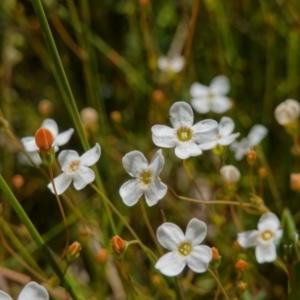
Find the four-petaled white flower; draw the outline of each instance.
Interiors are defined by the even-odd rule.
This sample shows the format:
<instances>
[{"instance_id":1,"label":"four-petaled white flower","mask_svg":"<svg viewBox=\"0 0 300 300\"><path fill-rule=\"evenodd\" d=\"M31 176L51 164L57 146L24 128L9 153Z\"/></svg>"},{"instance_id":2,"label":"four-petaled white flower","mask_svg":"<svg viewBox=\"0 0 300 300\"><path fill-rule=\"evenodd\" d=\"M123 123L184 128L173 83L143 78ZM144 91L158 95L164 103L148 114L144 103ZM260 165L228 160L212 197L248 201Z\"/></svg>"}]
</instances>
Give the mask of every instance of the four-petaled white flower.
<instances>
[{"instance_id":1,"label":"four-petaled white flower","mask_svg":"<svg viewBox=\"0 0 300 300\"><path fill-rule=\"evenodd\" d=\"M292 123L296 120L298 119L300 112L300 105L298 101L291 99L287 99L276 107L275 112L274 111L275 118L280 125L284 125Z\"/></svg>"},{"instance_id":2,"label":"four-petaled white flower","mask_svg":"<svg viewBox=\"0 0 300 300\"><path fill-rule=\"evenodd\" d=\"M141 152L137 151L132 151L128 153L124 156L122 160L123 166L127 173L135 178L124 183L121 187L119 192L125 205L132 206L137 203L140 197L144 194L145 195L145 199L148 205L151 206L155 205L158 201L164 197L167 191L167 187L158 177L163 167L164 163L164 158L162 154L162 150L161 149L156 152L149 165L145 157Z\"/></svg>"},{"instance_id":3,"label":"four-petaled white flower","mask_svg":"<svg viewBox=\"0 0 300 300\"><path fill-rule=\"evenodd\" d=\"M271 262L275 261L277 256L276 251L276 245L279 241L282 236L283 231L279 228L280 222L276 215L271 212L267 212L260 217L258 224L258 230L251 230L240 233L238 233L238 243L244 248L252 247L256 247L255 252L256 258L258 263Z\"/></svg>"},{"instance_id":4,"label":"four-petaled white flower","mask_svg":"<svg viewBox=\"0 0 300 300\"><path fill-rule=\"evenodd\" d=\"M72 128L61 133L58 133L58 127L56 122L52 119L45 119L42 124L41 127L48 129L52 134L53 136L54 141L53 142L53 146L56 153L59 149L58 146L61 146L67 143L70 139L74 131L74 129ZM39 149L35 141L35 137L31 136L32 137L25 137L21 139L21 141L26 152L28 153L35 164L41 164L42 162L39 156L38 151Z\"/></svg>"},{"instance_id":5,"label":"four-petaled white flower","mask_svg":"<svg viewBox=\"0 0 300 300\"><path fill-rule=\"evenodd\" d=\"M186 265L195 272L202 273L206 271L212 258L212 252L209 246L198 245L205 239L207 232L207 228L205 223L195 218L194 218L189 221L185 235L177 225L167 222L161 225L157 230L157 238L160 244L165 248L172 251L160 257L156 264L155 268L160 270L161 273L167 276L175 276L182 272Z\"/></svg>"},{"instance_id":6,"label":"four-petaled white flower","mask_svg":"<svg viewBox=\"0 0 300 300\"><path fill-rule=\"evenodd\" d=\"M44 287L40 285L35 282L29 282L23 289L19 295L17 299L18 300L49 300L49 295L47 291ZM2 291L0 291L0 299L3 300L12 300L12 298L6 293Z\"/></svg>"},{"instance_id":7,"label":"four-petaled white flower","mask_svg":"<svg viewBox=\"0 0 300 300\"><path fill-rule=\"evenodd\" d=\"M79 157L78 153L73 150L65 150L61 152L58 156L58 160L61 167L63 173L58 176L54 179L54 184L58 195L62 194L69 186L73 180L74 186L76 190L81 190L88 184L94 181L95 175L93 171L88 167L94 164L99 160L101 153L101 149L98 143L94 147L89 150ZM48 183L48 187L54 194L52 183Z\"/></svg>"},{"instance_id":8,"label":"four-petaled white flower","mask_svg":"<svg viewBox=\"0 0 300 300\"><path fill-rule=\"evenodd\" d=\"M171 58L164 56L159 57L158 62L158 66L161 71L173 73L178 73L183 69L184 63L184 57L180 55L176 55L178 56L171 57Z\"/></svg>"},{"instance_id":9,"label":"four-petaled white flower","mask_svg":"<svg viewBox=\"0 0 300 300\"><path fill-rule=\"evenodd\" d=\"M233 184L239 181L241 176L240 172L239 171L235 166L231 165L225 165L220 169L220 173L222 177L223 180L228 184Z\"/></svg>"},{"instance_id":10,"label":"four-petaled white flower","mask_svg":"<svg viewBox=\"0 0 300 300\"><path fill-rule=\"evenodd\" d=\"M240 160L254 147L260 143L263 138L267 135L268 131L268 130L265 126L261 125L254 125L251 129L247 137L242 139L241 141L236 141L230 145L231 150L235 152L235 158L236 160Z\"/></svg>"},{"instance_id":11,"label":"four-petaled white flower","mask_svg":"<svg viewBox=\"0 0 300 300\"><path fill-rule=\"evenodd\" d=\"M154 125L152 128L152 137L154 144L160 147L170 148L175 147L175 154L181 159L186 159L192 156L200 155L202 151L199 145L205 143L212 141L218 135L218 123L214 120L207 119L199 122L193 125L194 119L193 111L190 105L185 102L175 102L170 109L170 118L173 128L162 125Z\"/></svg>"},{"instance_id":12,"label":"four-petaled white flower","mask_svg":"<svg viewBox=\"0 0 300 300\"><path fill-rule=\"evenodd\" d=\"M203 85L197 82L193 84L190 89L190 93L192 97L191 103L194 109L199 113L206 113L210 111L217 113L223 113L229 109L232 105L231 101L226 95L230 89L230 84L229 79L225 76L221 75L214 78L211 82L209 87Z\"/></svg>"},{"instance_id":13,"label":"four-petaled white flower","mask_svg":"<svg viewBox=\"0 0 300 300\"><path fill-rule=\"evenodd\" d=\"M236 139L240 134L238 133L233 134L234 127L234 123L232 119L228 117L222 117L219 123L218 129L219 131L218 135L217 135L213 141L199 145L202 150L208 150L213 148L219 145L225 146L229 145L235 141Z\"/></svg>"}]
</instances>

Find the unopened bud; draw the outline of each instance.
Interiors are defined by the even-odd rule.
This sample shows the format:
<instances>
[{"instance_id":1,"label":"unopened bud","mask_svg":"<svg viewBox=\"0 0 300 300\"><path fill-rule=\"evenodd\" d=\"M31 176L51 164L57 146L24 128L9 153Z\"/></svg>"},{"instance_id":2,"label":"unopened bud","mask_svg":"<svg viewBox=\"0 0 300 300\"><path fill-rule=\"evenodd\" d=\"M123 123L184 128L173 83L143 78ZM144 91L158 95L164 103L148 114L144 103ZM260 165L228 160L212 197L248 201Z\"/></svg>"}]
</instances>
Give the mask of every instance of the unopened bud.
<instances>
[{"instance_id":1,"label":"unopened bud","mask_svg":"<svg viewBox=\"0 0 300 300\"><path fill-rule=\"evenodd\" d=\"M161 283L161 277L159 275L156 275L152 276L152 283L156 286L160 285Z\"/></svg>"},{"instance_id":2,"label":"unopened bud","mask_svg":"<svg viewBox=\"0 0 300 300\"><path fill-rule=\"evenodd\" d=\"M115 122L116 123L120 123L122 119L121 113L118 111L112 111L110 115L111 120Z\"/></svg>"},{"instance_id":3,"label":"unopened bud","mask_svg":"<svg viewBox=\"0 0 300 300\"><path fill-rule=\"evenodd\" d=\"M238 169L234 166L230 165L225 165L227 166L223 166L220 170L220 173L224 181L228 184L232 184L238 182L241 176L241 175Z\"/></svg>"},{"instance_id":4,"label":"unopened bud","mask_svg":"<svg viewBox=\"0 0 300 300\"><path fill-rule=\"evenodd\" d=\"M41 100L38 105L38 110L41 115L45 117L49 116L52 112L53 111L53 107L52 103L48 100L44 99L45 100Z\"/></svg>"},{"instance_id":5,"label":"unopened bud","mask_svg":"<svg viewBox=\"0 0 300 300\"><path fill-rule=\"evenodd\" d=\"M210 263L212 267L217 268L220 266L221 262L221 256L220 256L218 251L217 248L213 247L211 248L212 254L212 259Z\"/></svg>"},{"instance_id":6,"label":"unopened bud","mask_svg":"<svg viewBox=\"0 0 300 300\"><path fill-rule=\"evenodd\" d=\"M123 255L126 249L126 241L125 241L117 235L111 239L111 245L115 254L118 256L119 256Z\"/></svg>"},{"instance_id":7,"label":"unopened bud","mask_svg":"<svg viewBox=\"0 0 300 300\"><path fill-rule=\"evenodd\" d=\"M103 263L107 261L108 255L108 251L105 249L101 249L97 252L96 256L96 260L100 263Z\"/></svg>"},{"instance_id":8,"label":"unopened bud","mask_svg":"<svg viewBox=\"0 0 300 300\"><path fill-rule=\"evenodd\" d=\"M244 292L246 291L247 287L247 283L246 283L242 281L238 284L238 288L239 292L243 293Z\"/></svg>"},{"instance_id":9,"label":"unopened bud","mask_svg":"<svg viewBox=\"0 0 300 300\"><path fill-rule=\"evenodd\" d=\"M264 167L260 167L262 168L259 168L258 173L259 177L262 179L266 178L267 176L267 171Z\"/></svg>"},{"instance_id":10,"label":"unopened bud","mask_svg":"<svg viewBox=\"0 0 300 300\"><path fill-rule=\"evenodd\" d=\"M15 174L12 178L12 184L15 188L19 189L20 188L24 185L24 180L23 176L19 174Z\"/></svg>"},{"instance_id":11,"label":"unopened bud","mask_svg":"<svg viewBox=\"0 0 300 300\"><path fill-rule=\"evenodd\" d=\"M37 146L41 152L49 152L52 148L52 147L54 140L52 133L47 129L43 127L37 130L35 134L35 141Z\"/></svg>"},{"instance_id":12,"label":"unopened bud","mask_svg":"<svg viewBox=\"0 0 300 300\"><path fill-rule=\"evenodd\" d=\"M238 271L243 272L246 268L248 263L244 260L242 259L240 259L236 262L235 267Z\"/></svg>"},{"instance_id":13,"label":"unopened bud","mask_svg":"<svg viewBox=\"0 0 300 300\"><path fill-rule=\"evenodd\" d=\"M153 101L157 103L161 103L165 100L165 96L163 92L164 91L162 91L158 89L154 91L152 95Z\"/></svg>"},{"instance_id":14,"label":"unopened bud","mask_svg":"<svg viewBox=\"0 0 300 300\"><path fill-rule=\"evenodd\" d=\"M80 118L81 116L82 123L88 127L92 127L96 125L98 125L97 124L99 120L99 115L97 111L93 108L89 107L85 107L87 108L82 109L80 113Z\"/></svg>"},{"instance_id":15,"label":"unopened bud","mask_svg":"<svg viewBox=\"0 0 300 300\"><path fill-rule=\"evenodd\" d=\"M67 260L70 262L74 260L79 257L80 253L82 249L82 247L80 243L76 241L74 242L69 246L67 254Z\"/></svg>"},{"instance_id":16,"label":"unopened bud","mask_svg":"<svg viewBox=\"0 0 300 300\"><path fill-rule=\"evenodd\" d=\"M246 157L249 164L252 165L255 163L257 156L257 152L255 150L251 150L247 153Z\"/></svg>"},{"instance_id":17,"label":"unopened bud","mask_svg":"<svg viewBox=\"0 0 300 300\"><path fill-rule=\"evenodd\" d=\"M291 174L290 175L290 186L291 190L298 192L300 192L300 173L293 173Z\"/></svg>"}]
</instances>

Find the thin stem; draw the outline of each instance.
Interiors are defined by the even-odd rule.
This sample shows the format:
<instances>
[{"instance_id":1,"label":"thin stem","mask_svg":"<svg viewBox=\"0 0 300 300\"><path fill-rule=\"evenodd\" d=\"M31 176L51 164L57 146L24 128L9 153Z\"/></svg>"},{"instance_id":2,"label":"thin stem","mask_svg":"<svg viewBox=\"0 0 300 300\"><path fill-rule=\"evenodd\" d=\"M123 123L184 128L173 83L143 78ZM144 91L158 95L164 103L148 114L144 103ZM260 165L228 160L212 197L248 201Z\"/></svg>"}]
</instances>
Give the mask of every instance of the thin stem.
<instances>
[{"instance_id":1,"label":"thin stem","mask_svg":"<svg viewBox=\"0 0 300 300\"><path fill-rule=\"evenodd\" d=\"M34 240L38 246L45 255L49 263L59 278L62 284L68 291L73 299L74 300L78 300L77 294L73 290L67 279L64 276L53 256L51 252L40 235L22 207L6 183L1 174L0 175L0 187L7 198L10 204L13 208L22 222L23 222L26 227Z\"/></svg>"},{"instance_id":2,"label":"thin stem","mask_svg":"<svg viewBox=\"0 0 300 300\"><path fill-rule=\"evenodd\" d=\"M223 294L226 300L230 300L230 299L221 283L219 279L216 275L212 270L208 268L208 272L210 273L217 283Z\"/></svg>"},{"instance_id":3,"label":"thin stem","mask_svg":"<svg viewBox=\"0 0 300 300\"><path fill-rule=\"evenodd\" d=\"M143 199L141 200L140 201L140 205L142 213L143 218L145 222L149 232L157 248L160 255L163 255L164 253L162 248L158 242L155 234L152 227L146 211Z\"/></svg>"},{"instance_id":4,"label":"thin stem","mask_svg":"<svg viewBox=\"0 0 300 300\"><path fill-rule=\"evenodd\" d=\"M253 164L250 164L250 186L253 194L256 195L256 192L254 182L253 168Z\"/></svg>"},{"instance_id":5,"label":"thin stem","mask_svg":"<svg viewBox=\"0 0 300 300\"><path fill-rule=\"evenodd\" d=\"M125 274L125 275L127 278L127 279L135 294L138 296L138 294L132 282L131 278L124 265L121 259L119 262L119 263L122 270Z\"/></svg>"},{"instance_id":6,"label":"thin stem","mask_svg":"<svg viewBox=\"0 0 300 300\"><path fill-rule=\"evenodd\" d=\"M69 245L70 237L68 226L68 224L62 204L57 192L55 184L54 185L53 172L52 167L47 168L49 169L50 180L54 191L55 197L57 201L60 211L60 212L62 216L63 222L65 226L66 232L66 245L63 252L61 256L61 261L64 258L68 250Z\"/></svg>"}]
</instances>

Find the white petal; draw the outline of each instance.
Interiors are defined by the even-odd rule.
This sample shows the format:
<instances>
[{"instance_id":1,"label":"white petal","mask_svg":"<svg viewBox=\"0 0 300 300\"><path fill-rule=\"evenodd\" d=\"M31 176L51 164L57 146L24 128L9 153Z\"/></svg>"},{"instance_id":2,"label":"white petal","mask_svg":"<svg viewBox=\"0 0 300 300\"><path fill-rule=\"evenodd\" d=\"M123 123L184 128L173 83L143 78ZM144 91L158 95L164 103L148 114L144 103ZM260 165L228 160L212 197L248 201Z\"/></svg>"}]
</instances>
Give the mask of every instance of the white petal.
<instances>
[{"instance_id":1,"label":"white petal","mask_svg":"<svg viewBox=\"0 0 300 300\"><path fill-rule=\"evenodd\" d=\"M156 269L160 270L161 273L167 276L176 276L181 273L186 265L186 263L185 259L184 259L178 255L176 251L174 251L166 254L161 257L157 262L155 266Z\"/></svg>"},{"instance_id":2,"label":"white petal","mask_svg":"<svg viewBox=\"0 0 300 300\"><path fill-rule=\"evenodd\" d=\"M153 143L156 145L160 147L169 148L176 147L174 146L178 143L178 139L176 136L176 132L174 129L167 126L161 125L155 125L151 127Z\"/></svg>"},{"instance_id":3,"label":"white petal","mask_svg":"<svg viewBox=\"0 0 300 300\"><path fill-rule=\"evenodd\" d=\"M160 148L155 154L152 159L149 165L149 169L153 170L152 171L152 175L155 177L159 176L160 173L163 167L165 162L164 158L162 154L162 150Z\"/></svg>"},{"instance_id":4,"label":"white petal","mask_svg":"<svg viewBox=\"0 0 300 300\"><path fill-rule=\"evenodd\" d=\"M260 231L269 230L274 232L277 231L280 225L280 222L278 218L275 214L271 212L266 212L268 213L264 213L259 220L258 225L259 232Z\"/></svg>"},{"instance_id":5,"label":"white petal","mask_svg":"<svg viewBox=\"0 0 300 300\"><path fill-rule=\"evenodd\" d=\"M229 109L231 108L232 104L231 100L228 98L224 96L223 96L218 95L213 98L211 110L216 113L218 113L220 114L225 112Z\"/></svg>"},{"instance_id":6,"label":"white petal","mask_svg":"<svg viewBox=\"0 0 300 300\"><path fill-rule=\"evenodd\" d=\"M0 291L0 300L13 300L8 294L2 291Z\"/></svg>"},{"instance_id":7,"label":"white petal","mask_svg":"<svg viewBox=\"0 0 300 300\"><path fill-rule=\"evenodd\" d=\"M212 252L210 247L206 246L200 246L202 245L198 246L194 246L192 251L190 255L187 258L187 264L189 268L195 272L199 273L203 273L207 270L209 266L209 262L211 261L212 257Z\"/></svg>"},{"instance_id":8,"label":"white petal","mask_svg":"<svg viewBox=\"0 0 300 300\"><path fill-rule=\"evenodd\" d=\"M58 160L61 167L61 169L63 172L67 171L68 168L70 163L73 161L79 161L79 156L77 152L73 150L63 150L58 156Z\"/></svg>"},{"instance_id":9,"label":"white petal","mask_svg":"<svg viewBox=\"0 0 300 300\"><path fill-rule=\"evenodd\" d=\"M268 133L268 129L265 126L261 125L254 125L251 129L248 135L248 139L250 144L252 147L258 145L261 141L267 134Z\"/></svg>"},{"instance_id":10,"label":"white petal","mask_svg":"<svg viewBox=\"0 0 300 300\"><path fill-rule=\"evenodd\" d=\"M191 107L188 103L181 101L180 102L176 102L171 106L170 111L170 120L174 128L177 129L181 127L191 127L193 124L194 120L194 116L193 111Z\"/></svg>"},{"instance_id":11,"label":"white petal","mask_svg":"<svg viewBox=\"0 0 300 300\"><path fill-rule=\"evenodd\" d=\"M188 223L185 235L186 239L194 245L198 245L205 239L207 232L207 227L205 223L195 218L193 218Z\"/></svg>"},{"instance_id":12,"label":"white petal","mask_svg":"<svg viewBox=\"0 0 300 300\"><path fill-rule=\"evenodd\" d=\"M55 137L54 144L60 146L61 146L67 143L70 139L74 131L74 129L72 128L59 134Z\"/></svg>"},{"instance_id":13,"label":"white petal","mask_svg":"<svg viewBox=\"0 0 300 300\"><path fill-rule=\"evenodd\" d=\"M198 146L203 150L209 150L214 148L217 144L217 143L215 140L213 141L201 144Z\"/></svg>"},{"instance_id":14,"label":"white petal","mask_svg":"<svg viewBox=\"0 0 300 300\"><path fill-rule=\"evenodd\" d=\"M194 109L199 113L200 113L204 114L210 111L210 102L205 98L194 98L191 100L191 104Z\"/></svg>"},{"instance_id":15,"label":"white petal","mask_svg":"<svg viewBox=\"0 0 300 300\"><path fill-rule=\"evenodd\" d=\"M56 122L52 119L45 119L42 124L41 127L44 127L48 129L52 134L55 139L58 133L58 127Z\"/></svg>"},{"instance_id":16,"label":"white petal","mask_svg":"<svg viewBox=\"0 0 300 300\"><path fill-rule=\"evenodd\" d=\"M159 57L157 64L158 62L158 68L163 71L167 71L169 62L167 57L163 56Z\"/></svg>"},{"instance_id":17,"label":"white petal","mask_svg":"<svg viewBox=\"0 0 300 300\"><path fill-rule=\"evenodd\" d=\"M63 173L58 176L54 178L54 184L58 195L62 194L69 186L72 180L72 177L69 176L65 173ZM53 194L54 192L53 187L51 182L46 186L50 189Z\"/></svg>"},{"instance_id":18,"label":"white petal","mask_svg":"<svg viewBox=\"0 0 300 300\"><path fill-rule=\"evenodd\" d=\"M257 243L259 232L256 230L248 230L250 231L241 232L243 233L238 233L238 239L237 237L238 243L239 243L241 247L245 248L252 247L257 245Z\"/></svg>"},{"instance_id":19,"label":"white petal","mask_svg":"<svg viewBox=\"0 0 300 300\"><path fill-rule=\"evenodd\" d=\"M25 150L28 152L32 152L40 150L39 149L36 144L35 141L35 137L25 137L21 139L21 141Z\"/></svg>"},{"instance_id":20,"label":"white petal","mask_svg":"<svg viewBox=\"0 0 300 300\"><path fill-rule=\"evenodd\" d=\"M158 179L156 178L154 178L148 188L144 190L145 198L148 205L148 206L152 206L154 205L166 195L167 191L167 186Z\"/></svg>"},{"instance_id":21,"label":"white petal","mask_svg":"<svg viewBox=\"0 0 300 300\"><path fill-rule=\"evenodd\" d=\"M249 141L248 138L244 138L239 142L235 142L230 145L230 149L234 151L235 153L235 159L237 160L241 160L249 150L251 150L252 147L249 145Z\"/></svg>"},{"instance_id":22,"label":"white petal","mask_svg":"<svg viewBox=\"0 0 300 300\"><path fill-rule=\"evenodd\" d=\"M99 160L101 153L101 148L99 144L97 142L96 145L92 148L83 154L80 158L80 163L85 166L90 166L94 164Z\"/></svg>"},{"instance_id":23,"label":"white petal","mask_svg":"<svg viewBox=\"0 0 300 300\"><path fill-rule=\"evenodd\" d=\"M166 222L159 226L156 233L159 243L165 248L169 250L176 250L177 252L178 245L185 240L185 237L182 231L176 224L168 222Z\"/></svg>"},{"instance_id":24,"label":"white petal","mask_svg":"<svg viewBox=\"0 0 300 300\"><path fill-rule=\"evenodd\" d=\"M230 88L230 84L229 79L225 76L221 75L216 77L211 81L209 89L213 92L212 93L220 95L225 95L229 92Z\"/></svg>"},{"instance_id":25,"label":"white petal","mask_svg":"<svg viewBox=\"0 0 300 300\"><path fill-rule=\"evenodd\" d=\"M80 167L74 175L73 180L73 184L76 190L80 190L82 189L88 184L94 181L95 177L95 175L93 171L89 168L84 166L80 166Z\"/></svg>"},{"instance_id":26,"label":"white petal","mask_svg":"<svg viewBox=\"0 0 300 300\"><path fill-rule=\"evenodd\" d=\"M227 136L223 137L222 137L216 141L219 143L217 144L225 146L232 144L237 138L240 134L238 133L234 133L236 134L231 134Z\"/></svg>"},{"instance_id":27,"label":"white petal","mask_svg":"<svg viewBox=\"0 0 300 300\"><path fill-rule=\"evenodd\" d=\"M129 175L133 177L138 177L140 172L144 169L148 168L148 163L144 155L139 151L132 151L128 153L122 158L122 163L124 168Z\"/></svg>"},{"instance_id":28,"label":"white petal","mask_svg":"<svg viewBox=\"0 0 300 300\"><path fill-rule=\"evenodd\" d=\"M283 235L283 231L282 229L278 229L277 231L276 229L274 240L275 245L277 245L282 237ZM298 239L298 235L299 234L295 233L295 241L299 240Z\"/></svg>"},{"instance_id":29,"label":"white petal","mask_svg":"<svg viewBox=\"0 0 300 300\"><path fill-rule=\"evenodd\" d=\"M274 243L272 242L270 243L262 244L258 244L255 250L256 260L257 258L258 263L268 262L272 262L275 261L277 256L276 251L276 247Z\"/></svg>"},{"instance_id":30,"label":"white petal","mask_svg":"<svg viewBox=\"0 0 300 300\"><path fill-rule=\"evenodd\" d=\"M35 282L29 282L23 289L19 295L18 298L18 300L47 300L49 299L49 295L47 291L44 287L40 285Z\"/></svg>"},{"instance_id":31,"label":"white petal","mask_svg":"<svg viewBox=\"0 0 300 300\"><path fill-rule=\"evenodd\" d=\"M197 123L192 127L193 133L193 140L197 142L199 144L210 142L216 138L218 134L218 124L215 120L207 119Z\"/></svg>"},{"instance_id":32,"label":"white petal","mask_svg":"<svg viewBox=\"0 0 300 300\"><path fill-rule=\"evenodd\" d=\"M30 157L34 164L38 165L42 164L42 161L38 152L36 151L34 152L27 152L27 153ZM18 159L21 164L33 166L32 165L31 163L25 154L21 152L19 153L18 154Z\"/></svg>"},{"instance_id":33,"label":"white petal","mask_svg":"<svg viewBox=\"0 0 300 300\"><path fill-rule=\"evenodd\" d=\"M132 206L137 203L139 199L142 195L143 194L143 190L141 188L137 179L133 179L124 183L121 187L119 191L119 193L124 203L128 206Z\"/></svg>"},{"instance_id":34,"label":"white petal","mask_svg":"<svg viewBox=\"0 0 300 300\"><path fill-rule=\"evenodd\" d=\"M190 157L191 156L197 156L202 154L202 150L201 149L195 142L191 141L187 142L180 142L175 148L175 153L178 158L182 159L186 159Z\"/></svg>"},{"instance_id":35,"label":"white petal","mask_svg":"<svg viewBox=\"0 0 300 300\"><path fill-rule=\"evenodd\" d=\"M171 71L174 71L172 72L177 73L181 71L184 65L185 59L184 61L184 57L183 57L179 55L171 59L169 64L170 66Z\"/></svg>"},{"instance_id":36,"label":"white petal","mask_svg":"<svg viewBox=\"0 0 300 300\"><path fill-rule=\"evenodd\" d=\"M190 89L190 93L193 98L201 98L206 97L209 92L209 91L208 87L201 84L197 82L193 83Z\"/></svg>"},{"instance_id":37,"label":"white petal","mask_svg":"<svg viewBox=\"0 0 300 300\"><path fill-rule=\"evenodd\" d=\"M228 117L222 117L219 123L219 134L222 136L227 136L233 132L235 125L232 119Z\"/></svg>"}]
</instances>

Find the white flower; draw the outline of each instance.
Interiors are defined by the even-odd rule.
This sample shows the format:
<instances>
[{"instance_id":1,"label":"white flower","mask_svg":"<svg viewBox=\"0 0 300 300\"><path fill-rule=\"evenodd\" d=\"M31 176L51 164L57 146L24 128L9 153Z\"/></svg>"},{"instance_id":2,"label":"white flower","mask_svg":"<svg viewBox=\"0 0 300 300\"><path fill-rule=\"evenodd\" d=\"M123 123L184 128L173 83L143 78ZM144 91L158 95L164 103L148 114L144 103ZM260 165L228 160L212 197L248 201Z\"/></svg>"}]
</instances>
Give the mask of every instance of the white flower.
<instances>
[{"instance_id":1,"label":"white flower","mask_svg":"<svg viewBox=\"0 0 300 300\"><path fill-rule=\"evenodd\" d=\"M49 300L49 295L47 291L44 287L40 285L35 282L29 282L23 289L19 295L17 299L18 300ZM0 300L12 300L12 298L6 293L2 291L0 291Z\"/></svg>"},{"instance_id":2,"label":"white flower","mask_svg":"<svg viewBox=\"0 0 300 300\"><path fill-rule=\"evenodd\" d=\"M199 145L202 150L208 150L213 148L217 146L218 145L226 146L234 142L236 139L240 134L238 133L232 134L235 125L232 119L228 117L222 117L221 119L218 127L219 133L215 138L213 141Z\"/></svg>"},{"instance_id":3,"label":"white flower","mask_svg":"<svg viewBox=\"0 0 300 300\"><path fill-rule=\"evenodd\" d=\"M267 262L271 262L275 261L277 256L276 251L276 245L279 241L282 236L283 231L279 228L280 222L276 215L271 212L267 212L260 217L258 224L258 230L252 230L243 232L238 234L238 243L244 248L252 247L256 247L255 252L256 258L259 263Z\"/></svg>"},{"instance_id":4,"label":"white flower","mask_svg":"<svg viewBox=\"0 0 300 300\"><path fill-rule=\"evenodd\" d=\"M300 105L298 101L291 99L287 99L276 107L274 115L275 115L275 118L279 124L284 125L294 122L299 116L300 112Z\"/></svg>"},{"instance_id":5,"label":"white flower","mask_svg":"<svg viewBox=\"0 0 300 300\"><path fill-rule=\"evenodd\" d=\"M238 182L241 176L241 175L239 171L235 166L231 165L225 165L220 169L220 173L224 181L229 184Z\"/></svg>"},{"instance_id":6,"label":"white flower","mask_svg":"<svg viewBox=\"0 0 300 300\"><path fill-rule=\"evenodd\" d=\"M73 128L70 129L61 133L58 133L58 128L57 124L54 120L50 119L45 119L42 124L41 127L43 127L49 130L52 134L54 139L53 144L55 152L59 150L58 146L61 146L67 143L70 139L72 134L73 134L74 130ZM21 141L25 150L31 157L34 163L39 164L43 163L42 162L39 156L38 151L39 149L35 141L35 137L31 136L33 137L25 137L21 139Z\"/></svg>"},{"instance_id":7,"label":"white flower","mask_svg":"<svg viewBox=\"0 0 300 300\"><path fill-rule=\"evenodd\" d=\"M179 55L178 55L171 58L164 56L159 57L158 62L158 66L161 71L174 73L178 73L183 69L184 63L184 57Z\"/></svg>"},{"instance_id":8,"label":"white flower","mask_svg":"<svg viewBox=\"0 0 300 300\"><path fill-rule=\"evenodd\" d=\"M146 201L149 206L155 205L158 201L164 197L167 191L167 186L159 180L159 176L164 164L164 158L162 154L162 150L161 149L156 152L149 165L144 155L138 151L133 151L128 153L123 157L122 162L124 168L128 174L135 178L124 183L121 187L119 192L125 205L132 206L137 203L140 197L144 194Z\"/></svg>"},{"instance_id":9,"label":"white flower","mask_svg":"<svg viewBox=\"0 0 300 300\"><path fill-rule=\"evenodd\" d=\"M209 87L203 85L197 82L193 84L190 89L190 93L192 97L191 103L194 109L198 112L203 114L212 111L216 113L223 113L229 109L232 105L231 101L228 97L224 96L229 92L230 88L230 84L229 79L225 76L221 75L214 78L211 82Z\"/></svg>"},{"instance_id":10,"label":"white flower","mask_svg":"<svg viewBox=\"0 0 300 300\"><path fill-rule=\"evenodd\" d=\"M254 125L251 129L247 137L242 139L241 141L237 141L230 145L231 150L235 152L235 158L236 160L240 160L254 147L260 143L263 138L267 135L268 131L268 130L265 126L261 125Z\"/></svg>"},{"instance_id":11,"label":"white flower","mask_svg":"<svg viewBox=\"0 0 300 300\"><path fill-rule=\"evenodd\" d=\"M175 276L182 272L182 271L187 264L194 272L201 273L206 271L212 258L212 252L209 246L198 245L205 239L207 232L207 228L205 223L195 218L194 218L189 221L185 235L177 225L167 222L161 225L157 230L157 239L162 246L171 251L160 258L156 263L155 268L160 270L161 273L167 276Z\"/></svg>"},{"instance_id":12,"label":"white flower","mask_svg":"<svg viewBox=\"0 0 300 300\"><path fill-rule=\"evenodd\" d=\"M74 186L76 190L81 190L88 184L94 181L95 175L93 171L88 167L94 164L99 160L101 153L101 148L97 142L96 145L92 148L79 157L78 153L73 150L65 150L61 152L58 156L58 160L61 167L62 173L54 179L55 188L59 196L61 194L68 188L72 181ZM52 183L48 183L48 187L54 194Z\"/></svg>"},{"instance_id":13,"label":"white flower","mask_svg":"<svg viewBox=\"0 0 300 300\"><path fill-rule=\"evenodd\" d=\"M197 123L193 126L194 116L191 106L185 102L175 102L170 109L170 118L173 128L162 125L156 125L152 127L152 137L154 144L160 147L170 148L175 147L175 154L181 159L186 159L192 156L200 155L202 151L198 144L210 142L215 138L218 132L218 124L216 121L208 119Z\"/></svg>"}]
</instances>

